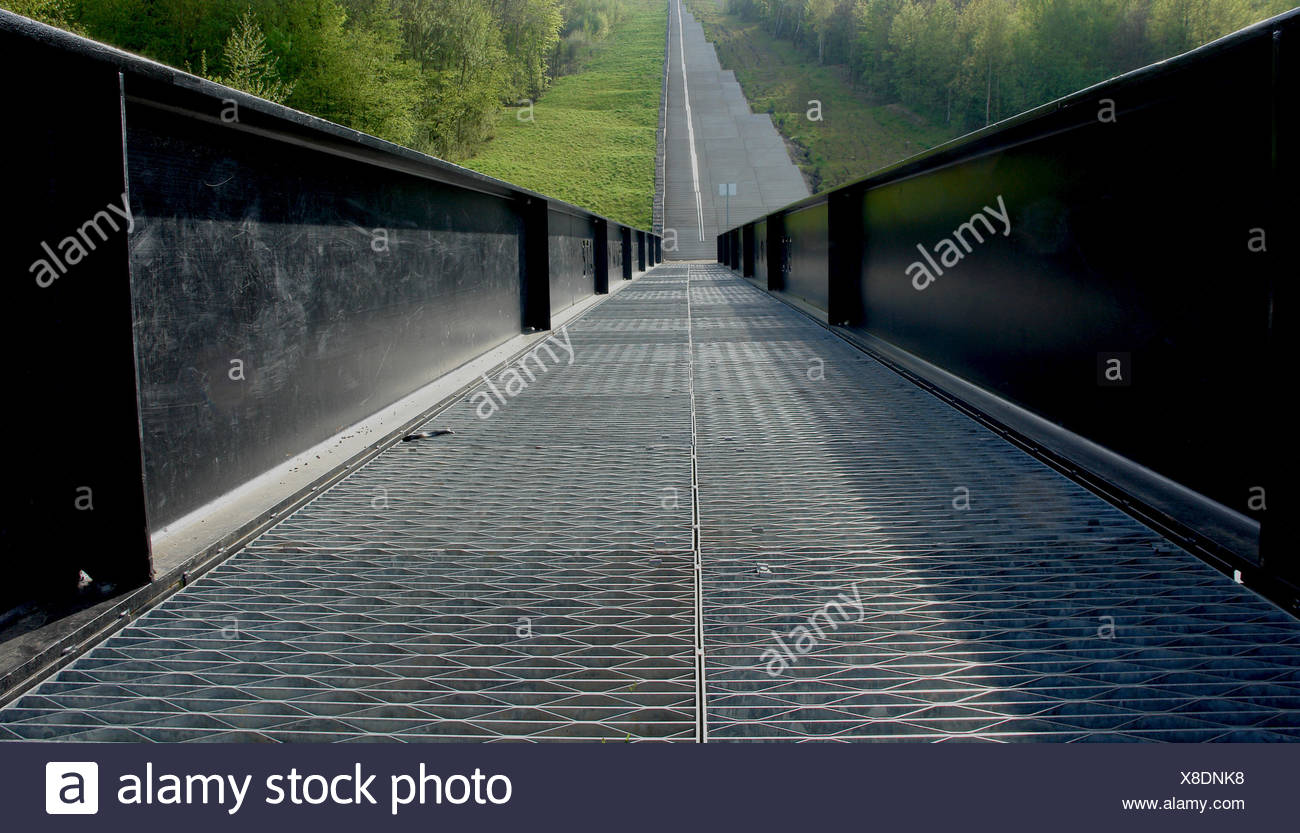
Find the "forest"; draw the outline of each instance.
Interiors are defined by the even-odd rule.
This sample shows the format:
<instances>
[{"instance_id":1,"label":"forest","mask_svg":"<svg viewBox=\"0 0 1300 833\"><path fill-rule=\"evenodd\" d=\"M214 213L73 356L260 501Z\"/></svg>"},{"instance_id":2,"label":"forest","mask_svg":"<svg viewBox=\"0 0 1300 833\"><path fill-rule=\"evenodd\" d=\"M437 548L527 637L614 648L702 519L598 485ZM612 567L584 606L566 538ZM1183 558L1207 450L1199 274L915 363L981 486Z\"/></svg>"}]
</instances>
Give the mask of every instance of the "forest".
<instances>
[{"instance_id":1,"label":"forest","mask_svg":"<svg viewBox=\"0 0 1300 833\"><path fill-rule=\"evenodd\" d=\"M628 16L628 0L0 0L1 6L368 133L460 163L474 157L500 127L502 108L540 99L556 77L579 70L592 45L607 39ZM803 54L807 66L834 69L869 103L904 108L948 136L981 127L1131 69L1177 54L1293 6L1294 0L700 0L705 5L715 2Z\"/></svg>"},{"instance_id":2,"label":"forest","mask_svg":"<svg viewBox=\"0 0 1300 833\"><path fill-rule=\"evenodd\" d=\"M872 101L899 103L935 123L961 130L982 127L1113 76L1180 53L1294 6L1293 0L727 0L727 11L760 24L769 34L803 47L810 63L843 65L854 85Z\"/></svg>"},{"instance_id":3,"label":"forest","mask_svg":"<svg viewBox=\"0 0 1300 833\"><path fill-rule=\"evenodd\" d=\"M623 0L0 0L0 7L28 16L453 162L469 158L491 136L502 106L540 98L555 76L575 68L588 44L607 37L623 15Z\"/></svg>"}]
</instances>

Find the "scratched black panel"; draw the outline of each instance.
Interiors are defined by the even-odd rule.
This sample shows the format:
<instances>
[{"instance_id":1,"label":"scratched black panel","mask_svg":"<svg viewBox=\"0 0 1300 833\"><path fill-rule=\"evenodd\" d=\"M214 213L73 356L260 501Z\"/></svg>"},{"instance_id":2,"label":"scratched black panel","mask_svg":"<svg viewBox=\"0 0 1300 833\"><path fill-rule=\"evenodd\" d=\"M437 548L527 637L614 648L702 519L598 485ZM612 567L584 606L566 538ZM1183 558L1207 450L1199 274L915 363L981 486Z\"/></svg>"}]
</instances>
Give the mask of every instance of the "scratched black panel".
<instances>
[{"instance_id":1,"label":"scratched black panel","mask_svg":"<svg viewBox=\"0 0 1300 833\"><path fill-rule=\"evenodd\" d=\"M618 281L623 279L623 270L624 254L622 246L622 226L609 222L606 226L608 263L609 267L609 281L611 285Z\"/></svg>"},{"instance_id":2,"label":"scratched black panel","mask_svg":"<svg viewBox=\"0 0 1300 833\"><path fill-rule=\"evenodd\" d=\"M754 269L752 278L760 287L766 287L768 278L768 224L765 219L754 222Z\"/></svg>"},{"instance_id":3,"label":"scratched black panel","mask_svg":"<svg viewBox=\"0 0 1300 833\"><path fill-rule=\"evenodd\" d=\"M138 105L128 105L128 157L136 228L131 238L135 320L143 415L147 487L153 528L175 519L521 332L519 216L500 198L466 191Z\"/></svg>"},{"instance_id":4,"label":"scratched black panel","mask_svg":"<svg viewBox=\"0 0 1300 833\"><path fill-rule=\"evenodd\" d=\"M827 287L828 261L828 215L826 203L821 203L785 215L785 232L790 240L790 270L786 277L784 291L824 311L828 303Z\"/></svg>"},{"instance_id":5,"label":"scratched black panel","mask_svg":"<svg viewBox=\"0 0 1300 833\"><path fill-rule=\"evenodd\" d=\"M150 563L143 494L131 332L127 237L119 73L7 30L0 30L0 72L23 81L12 86L6 99L13 115L5 127L7 218L1 255L10 320L0 331L0 344L10 360L1 428L8 439L9 475L3 481L0 548L5 580L0 581L0 614L21 602L76 593L80 571L119 590L148 580ZM86 407L94 412L94 430L86 432Z\"/></svg>"},{"instance_id":6,"label":"scratched black panel","mask_svg":"<svg viewBox=\"0 0 1300 833\"><path fill-rule=\"evenodd\" d=\"M766 221L767 265L767 279L766 286L770 291L783 289L789 264L789 253L788 238L785 230L784 215L777 213L767 216Z\"/></svg>"},{"instance_id":7,"label":"scratched black panel","mask_svg":"<svg viewBox=\"0 0 1300 833\"><path fill-rule=\"evenodd\" d=\"M1300 588L1300 558L1296 554L1295 542L1300 538L1300 491L1294 475L1294 461L1296 440L1292 381L1300 352L1297 341L1295 264L1300 262L1300 235L1289 233L1275 238L1272 254L1277 263L1288 265L1290 271L1275 270L1270 353L1268 361L1270 416L1268 436L1275 439L1275 452L1267 464L1269 478L1266 484L1271 511L1261 524L1261 560L1265 569L1283 576L1293 587ZM1300 109L1294 105L1300 98L1300 26L1294 25L1285 30L1278 39L1279 50L1275 85L1277 166L1273 228L1300 229L1300 205L1294 196L1300 192ZM1292 446L1291 454L1283 450Z\"/></svg>"},{"instance_id":8,"label":"scratched black panel","mask_svg":"<svg viewBox=\"0 0 1300 833\"><path fill-rule=\"evenodd\" d=\"M1189 53L1062 99L847 186L768 216L769 288L807 297L825 288L825 259L817 250L819 229L801 218L817 200L851 199L839 217L860 213L847 259L844 237L837 236L835 320L860 328L1148 468L1167 479L1093 471L1140 505L1170 514L1176 526L1208 539L1230 563L1264 568L1258 586L1295 610L1297 565L1288 517L1295 517L1286 449L1296 444L1288 400L1295 353L1287 328L1294 271L1296 199L1296 40L1300 13L1292 12ZM1009 232L970 220L1000 196L1011 214ZM960 259L945 265L937 248L967 224ZM1085 470L1096 460L1077 446L1066 455ZM1123 379L1104 379L1111 359L1119 360ZM728 235L718 236L719 261L728 261ZM928 278L911 265L925 264L936 278L921 290ZM1228 507L1217 510L1182 486ZM1216 101L1213 119L1205 120L1205 102ZM1291 588L1263 586L1280 578Z\"/></svg>"},{"instance_id":9,"label":"scratched black panel","mask_svg":"<svg viewBox=\"0 0 1300 833\"><path fill-rule=\"evenodd\" d=\"M595 294L594 233L592 221L587 218L579 218L563 212L551 211L549 217L550 298L552 314Z\"/></svg>"},{"instance_id":10,"label":"scratched black panel","mask_svg":"<svg viewBox=\"0 0 1300 833\"><path fill-rule=\"evenodd\" d=\"M866 192L863 223L870 232L862 275L866 330L1243 513L1252 487L1263 483L1265 366L1270 270L1267 255L1250 251L1251 229L1267 223L1271 167L1270 41L1265 36L1173 77L1122 84L1042 119L1028 142L1000 136L1001 147L975 147L960 161ZM972 223L955 252L943 245L963 223ZM1217 101L1215 118L1204 119L1204 102ZM1009 225L989 213L1003 214L999 197L1009 213ZM1117 115L1098 118L1111 99ZM930 281L913 263L927 264Z\"/></svg>"},{"instance_id":11,"label":"scratched black panel","mask_svg":"<svg viewBox=\"0 0 1300 833\"><path fill-rule=\"evenodd\" d=\"M756 237L756 223L750 223L742 227L742 277L753 277L755 273Z\"/></svg>"}]
</instances>

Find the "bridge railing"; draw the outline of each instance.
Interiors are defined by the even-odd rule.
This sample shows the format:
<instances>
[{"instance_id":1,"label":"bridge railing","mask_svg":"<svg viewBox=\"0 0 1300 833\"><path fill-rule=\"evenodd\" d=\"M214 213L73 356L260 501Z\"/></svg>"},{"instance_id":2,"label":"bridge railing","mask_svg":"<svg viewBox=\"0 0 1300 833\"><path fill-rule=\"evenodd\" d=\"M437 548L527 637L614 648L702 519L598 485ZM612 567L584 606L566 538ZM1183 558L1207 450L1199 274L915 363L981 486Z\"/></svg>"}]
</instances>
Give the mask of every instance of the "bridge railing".
<instances>
[{"instance_id":1,"label":"bridge railing","mask_svg":"<svg viewBox=\"0 0 1300 833\"><path fill-rule=\"evenodd\" d=\"M1241 571L1246 580L1296 610L1300 583L1290 471L1279 460L1296 458L1296 430L1286 395L1295 370L1293 314L1300 184L1297 180L1300 13L1290 12L1178 57L1079 92L832 191L813 196L718 236L718 260L832 325L906 372L968 405L1066 472L1110 495L1224 569Z\"/></svg>"},{"instance_id":2,"label":"bridge railing","mask_svg":"<svg viewBox=\"0 0 1300 833\"><path fill-rule=\"evenodd\" d=\"M577 207L40 24L0 10L0 76L8 79L6 202L15 209L4 247L11 304L5 355L22 358L10 379L4 427L14 449L5 481L6 507L1 533L7 570L0 610L48 591L75 588L82 571L98 582L135 586L151 578L151 533L245 485L266 471L516 337L550 328L553 315L655 264L659 238Z\"/></svg>"}]
</instances>

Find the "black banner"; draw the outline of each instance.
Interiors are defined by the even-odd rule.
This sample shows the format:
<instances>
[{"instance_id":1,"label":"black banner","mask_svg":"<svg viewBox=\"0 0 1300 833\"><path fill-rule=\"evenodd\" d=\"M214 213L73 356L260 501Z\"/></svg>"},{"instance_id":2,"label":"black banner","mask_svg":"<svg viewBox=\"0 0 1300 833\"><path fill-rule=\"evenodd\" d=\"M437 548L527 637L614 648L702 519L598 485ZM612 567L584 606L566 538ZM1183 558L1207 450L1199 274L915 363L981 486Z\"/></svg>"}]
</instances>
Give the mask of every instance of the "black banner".
<instances>
[{"instance_id":1,"label":"black banner","mask_svg":"<svg viewBox=\"0 0 1300 833\"><path fill-rule=\"evenodd\" d=\"M353 830L364 823L388 830L468 829L497 830L545 829L617 831L715 829L873 829L943 830L959 826L993 830L1279 830L1294 827L1299 756L1293 748L1263 745L1056 746L1040 745L854 745L641 747L634 750L618 744L511 746L228 746L25 744L3 746L6 828L16 830L34 822L49 830L184 824L187 831L284 829L287 824L311 824L315 830ZM63 819L55 815L93 815L95 820Z\"/></svg>"}]
</instances>

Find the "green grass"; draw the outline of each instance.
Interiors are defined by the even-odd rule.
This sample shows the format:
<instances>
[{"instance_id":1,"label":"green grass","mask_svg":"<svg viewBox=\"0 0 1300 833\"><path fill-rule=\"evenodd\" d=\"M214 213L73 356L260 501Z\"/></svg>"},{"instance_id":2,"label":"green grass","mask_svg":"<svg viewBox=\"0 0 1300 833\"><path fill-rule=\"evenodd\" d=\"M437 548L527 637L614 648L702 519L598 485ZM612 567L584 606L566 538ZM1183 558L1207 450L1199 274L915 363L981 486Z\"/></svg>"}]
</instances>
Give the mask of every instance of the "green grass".
<instances>
[{"instance_id":1,"label":"green grass","mask_svg":"<svg viewBox=\"0 0 1300 833\"><path fill-rule=\"evenodd\" d=\"M625 0L628 13L605 40L597 44L578 72L558 78L534 106L534 122L520 121L517 108L508 108L500 117L497 134L466 166L643 229L650 229L654 189L656 137L662 80L667 0Z\"/></svg>"},{"instance_id":2,"label":"green grass","mask_svg":"<svg viewBox=\"0 0 1300 833\"><path fill-rule=\"evenodd\" d=\"M815 57L787 42L772 37L757 24L721 11L720 0L684 0L703 26L707 37L715 44L723 68L733 70L755 112L769 112L782 135L796 146L791 153L814 191L827 190L933 147L957 135L957 131L943 125L936 125L898 105L877 105L851 87L845 67L834 65L818 66ZM806 115L811 99L821 100L823 121L809 121Z\"/></svg>"}]
</instances>

